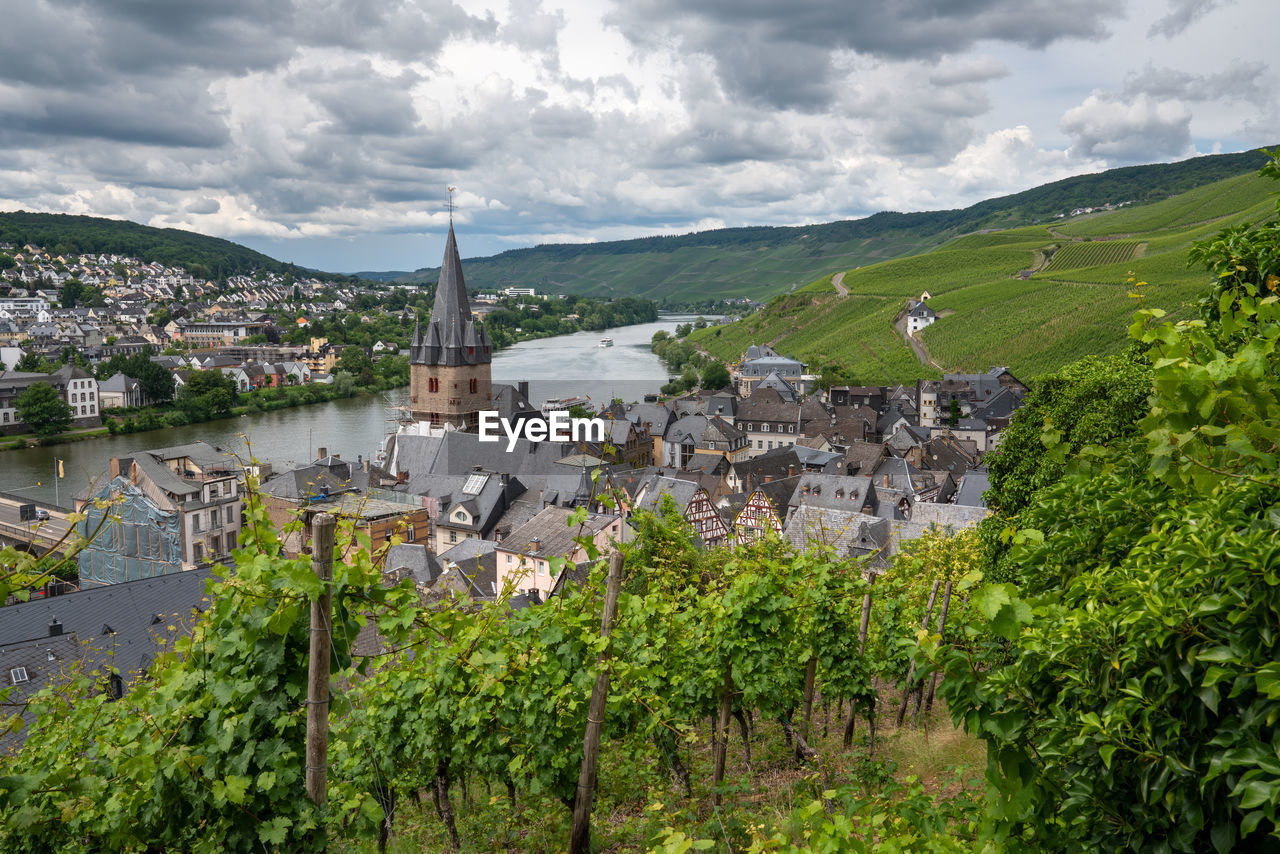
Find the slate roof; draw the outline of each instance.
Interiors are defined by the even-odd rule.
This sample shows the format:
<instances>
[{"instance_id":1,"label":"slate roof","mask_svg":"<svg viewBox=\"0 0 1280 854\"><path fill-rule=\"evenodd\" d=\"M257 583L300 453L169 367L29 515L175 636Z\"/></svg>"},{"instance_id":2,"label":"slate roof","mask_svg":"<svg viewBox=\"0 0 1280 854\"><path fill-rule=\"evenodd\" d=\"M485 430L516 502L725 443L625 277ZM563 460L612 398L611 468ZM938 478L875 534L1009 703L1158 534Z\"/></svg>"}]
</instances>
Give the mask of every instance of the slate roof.
<instances>
[{"instance_id":1,"label":"slate roof","mask_svg":"<svg viewBox=\"0 0 1280 854\"><path fill-rule=\"evenodd\" d=\"M975 469L967 472L960 481L960 485L953 499L953 505L987 508L983 495L990 487L988 471L979 469Z\"/></svg>"},{"instance_id":2,"label":"slate roof","mask_svg":"<svg viewBox=\"0 0 1280 854\"><path fill-rule=\"evenodd\" d=\"M454 231L451 223L449 230L438 280L436 294L426 332L416 326L411 343L411 363L416 364L456 366L466 364L483 364L491 362L490 342L483 325L474 320L467 295Z\"/></svg>"},{"instance_id":3,"label":"slate roof","mask_svg":"<svg viewBox=\"0 0 1280 854\"><path fill-rule=\"evenodd\" d=\"M543 558L566 557L579 546L573 539L582 535L593 537L619 521L619 517L600 514L589 514L581 526L566 524L572 511L561 507L547 507L527 522L514 530L499 544L498 548L518 554ZM535 539L539 542L536 549L531 547ZM620 525L619 540L623 530Z\"/></svg>"},{"instance_id":4,"label":"slate roof","mask_svg":"<svg viewBox=\"0 0 1280 854\"><path fill-rule=\"evenodd\" d=\"M31 654L29 650L51 648L63 666L82 660L88 671L102 671L111 666L124 675L123 686L126 691L138 673L144 672L160 649L156 638L164 638L168 646L194 622L193 609L207 607L206 583L212 570L205 568L89 589L61 596L41 598L5 607L0 620L0 687L9 684L9 662ZM50 637L49 625L56 619L63 634ZM67 639L74 639L74 651ZM47 671L45 678L56 675Z\"/></svg>"},{"instance_id":5,"label":"slate roof","mask_svg":"<svg viewBox=\"0 0 1280 854\"><path fill-rule=\"evenodd\" d=\"M402 543L391 547L385 556L382 568L384 577L390 576L394 582L407 575L413 578L416 585L427 586L433 583L440 574L442 568L439 560L422 544Z\"/></svg>"},{"instance_id":6,"label":"slate roof","mask_svg":"<svg viewBox=\"0 0 1280 854\"><path fill-rule=\"evenodd\" d=\"M645 484L643 496L635 509L657 514L661 495L666 494L670 495L679 511L684 512L700 487L695 483L655 473Z\"/></svg>"},{"instance_id":7,"label":"slate roof","mask_svg":"<svg viewBox=\"0 0 1280 854\"><path fill-rule=\"evenodd\" d=\"M621 415L636 425L638 430L645 431L647 424L649 436L664 436L669 425L675 420L676 416L672 409L659 404L641 403L637 404L626 404Z\"/></svg>"},{"instance_id":8,"label":"slate roof","mask_svg":"<svg viewBox=\"0 0 1280 854\"><path fill-rule=\"evenodd\" d=\"M740 402L736 422L741 423L766 422L795 424L799 422L800 407L793 402L788 402L774 389L765 387L755 390L751 395Z\"/></svg>"},{"instance_id":9,"label":"slate roof","mask_svg":"<svg viewBox=\"0 0 1280 854\"><path fill-rule=\"evenodd\" d=\"M842 511L863 511L875 506L877 499L877 489L871 477L810 473L801 476L790 500L790 506L794 509L803 506L810 506Z\"/></svg>"},{"instance_id":10,"label":"slate roof","mask_svg":"<svg viewBox=\"0 0 1280 854\"><path fill-rule=\"evenodd\" d=\"M806 550L817 544L833 547L837 558L858 557L875 554L873 566L883 565L886 561L886 552L891 540L892 526L888 520L852 510L840 510L811 506L804 506L796 509L785 527L784 534L797 549Z\"/></svg>"},{"instance_id":11,"label":"slate roof","mask_svg":"<svg viewBox=\"0 0 1280 854\"><path fill-rule=\"evenodd\" d=\"M440 496L452 493L476 467L491 472L506 472L536 496L540 492L549 503L566 504L576 501L582 484L582 471L574 467L555 464L563 457L578 450L572 443L532 442L522 438L518 440L511 453L506 452L506 442L481 443L478 434L447 430L442 436L394 435L388 445L388 455L396 472L408 472L407 491L413 494Z\"/></svg>"}]
</instances>

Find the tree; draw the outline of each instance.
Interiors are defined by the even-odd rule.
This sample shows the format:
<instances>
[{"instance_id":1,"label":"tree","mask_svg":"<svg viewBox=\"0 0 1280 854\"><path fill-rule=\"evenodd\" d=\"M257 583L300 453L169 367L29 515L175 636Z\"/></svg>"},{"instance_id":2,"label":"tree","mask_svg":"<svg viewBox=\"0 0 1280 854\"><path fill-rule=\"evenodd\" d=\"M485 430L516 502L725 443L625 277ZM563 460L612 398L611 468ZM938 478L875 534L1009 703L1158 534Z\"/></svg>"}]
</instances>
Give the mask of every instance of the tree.
<instances>
[{"instance_id":1,"label":"tree","mask_svg":"<svg viewBox=\"0 0 1280 854\"><path fill-rule=\"evenodd\" d=\"M29 425L34 433L43 440L63 432L70 426L73 416L73 408L62 400L53 386L43 382L36 382L18 396L15 401L15 407L19 419Z\"/></svg>"},{"instance_id":2,"label":"tree","mask_svg":"<svg viewBox=\"0 0 1280 854\"><path fill-rule=\"evenodd\" d=\"M145 357L138 362L129 366L131 370L130 375L138 380L143 397L148 403L163 403L172 400L174 395L174 378L170 371L146 358L144 354L137 354Z\"/></svg>"},{"instance_id":3,"label":"tree","mask_svg":"<svg viewBox=\"0 0 1280 854\"><path fill-rule=\"evenodd\" d=\"M719 389L728 386L731 380L730 375L726 367L722 363L714 362L705 367L702 372L701 379L701 386L705 389Z\"/></svg>"},{"instance_id":4,"label":"tree","mask_svg":"<svg viewBox=\"0 0 1280 854\"><path fill-rule=\"evenodd\" d=\"M974 618L964 629L965 645L935 656L945 672L942 691L954 719L988 742L988 834L1032 851L1271 851L1279 828L1280 772L1271 746L1280 705L1280 639L1274 629L1280 586L1276 579L1277 498L1280 494L1280 303L1272 296L1280 269L1275 228L1232 228L1197 246L1193 258L1219 273L1201 306L1203 318L1163 324L1161 309L1139 309L1129 333L1150 352L1149 401L1123 420L1125 433L1103 445L1074 446L1081 437L1116 425L1076 419L1072 438L1054 422L1040 428L1041 456L1061 474L1028 496L1011 534L1012 583L990 584L972 596ZM995 503L1010 505L993 485ZM1268 171L1280 178L1280 157Z\"/></svg>"},{"instance_id":5,"label":"tree","mask_svg":"<svg viewBox=\"0 0 1280 854\"><path fill-rule=\"evenodd\" d=\"M83 296L85 285L77 278L70 278L65 282L60 296L62 307L66 309L75 308Z\"/></svg>"},{"instance_id":6,"label":"tree","mask_svg":"<svg viewBox=\"0 0 1280 854\"><path fill-rule=\"evenodd\" d=\"M374 365L364 349L358 346L352 345L344 348L337 361L337 370L343 371L358 377L362 376L363 372L367 369L371 370Z\"/></svg>"},{"instance_id":7,"label":"tree","mask_svg":"<svg viewBox=\"0 0 1280 854\"><path fill-rule=\"evenodd\" d=\"M190 374L186 384L178 394L176 400L178 407L194 422L228 415L236 399L236 386L234 380L217 371L201 371Z\"/></svg>"}]
</instances>

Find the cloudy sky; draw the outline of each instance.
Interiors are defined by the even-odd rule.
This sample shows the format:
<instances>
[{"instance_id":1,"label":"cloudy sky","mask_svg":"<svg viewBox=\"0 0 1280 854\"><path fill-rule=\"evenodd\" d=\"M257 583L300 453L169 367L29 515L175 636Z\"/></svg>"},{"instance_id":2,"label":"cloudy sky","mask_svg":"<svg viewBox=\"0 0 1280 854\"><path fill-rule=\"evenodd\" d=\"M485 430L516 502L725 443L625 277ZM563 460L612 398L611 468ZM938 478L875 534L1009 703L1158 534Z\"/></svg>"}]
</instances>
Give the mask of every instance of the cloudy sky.
<instances>
[{"instance_id":1,"label":"cloudy sky","mask_svg":"<svg viewBox=\"0 0 1280 854\"><path fill-rule=\"evenodd\" d=\"M890 210L953 208L1082 172L1280 143L1280 108L1274 54L1280 8L1274 0L460 0L26 0L6 5L0 30L0 209L84 213L189 229L236 240L284 260L333 271L411 269L440 263L448 185L457 186L455 219L464 258L545 242L605 240L739 225L823 222Z\"/></svg>"}]
</instances>

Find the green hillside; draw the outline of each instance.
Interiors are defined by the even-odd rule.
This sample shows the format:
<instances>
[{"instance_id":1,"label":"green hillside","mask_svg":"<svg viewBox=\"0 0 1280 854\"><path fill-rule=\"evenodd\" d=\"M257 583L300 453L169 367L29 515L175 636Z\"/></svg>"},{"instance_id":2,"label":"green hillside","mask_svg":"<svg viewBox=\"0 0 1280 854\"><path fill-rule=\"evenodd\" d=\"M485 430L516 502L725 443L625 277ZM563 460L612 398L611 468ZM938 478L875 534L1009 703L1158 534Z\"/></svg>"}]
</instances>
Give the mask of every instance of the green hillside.
<instances>
[{"instance_id":1,"label":"green hillside","mask_svg":"<svg viewBox=\"0 0 1280 854\"><path fill-rule=\"evenodd\" d=\"M1091 353L1115 352L1123 346L1128 319L1136 307L1127 280L1131 274L1145 282L1145 302L1179 315L1203 289L1207 273L1186 266L1190 244L1236 222L1264 220L1275 212L1270 182L1251 174L1224 179L1154 203L1040 225L963 236L925 254L849 270L842 279L849 296L839 296L829 274L792 294L775 299L765 309L741 321L694 333L692 340L722 359L735 360L751 343L768 343L809 363L816 372L835 365L854 381L891 384L940 374L938 367L924 365L895 329L894 320L908 300L928 291L939 319L919 336L936 366L949 371L983 371L993 365L1008 365L1017 375L1032 377Z\"/></svg>"},{"instance_id":2,"label":"green hillside","mask_svg":"<svg viewBox=\"0 0 1280 854\"><path fill-rule=\"evenodd\" d=\"M1075 208L1125 202L1153 202L1228 177L1256 172L1268 159L1259 151L1237 154L1204 156L1177 163L1127 167L1090 175L1077 176L959 210L912 213L883 212L863 219L796 227L760 227L721 229L685 235L587 244L559 244L507 251L492 257L466 260L468 285L479 288L534 287L540 291L609 296L640 296L658 301L717 299L735 297L766 299L832 272L927 252L956 237L984 229L1006 228L1043 222ZM426 268L404 278L434 281L439 268Z\"/></svg>"},{"instance_id":3,"label":"green hillside","mask_svg":"<svg viewBox=\"0 0 1280 854\"><path fill-rule=\"evenodd\" d=\"M347 280L351 277L310 270L280 261L231 241L179 229L150 227L128 221L78 215L19 212L0 213L0 242L21 246L27 244L41 246L59 255L74 254L112 254L133 257L146 261L183 267L197 277L216 280L257 270L332 280Z\"/></svg>"}]
</instances>

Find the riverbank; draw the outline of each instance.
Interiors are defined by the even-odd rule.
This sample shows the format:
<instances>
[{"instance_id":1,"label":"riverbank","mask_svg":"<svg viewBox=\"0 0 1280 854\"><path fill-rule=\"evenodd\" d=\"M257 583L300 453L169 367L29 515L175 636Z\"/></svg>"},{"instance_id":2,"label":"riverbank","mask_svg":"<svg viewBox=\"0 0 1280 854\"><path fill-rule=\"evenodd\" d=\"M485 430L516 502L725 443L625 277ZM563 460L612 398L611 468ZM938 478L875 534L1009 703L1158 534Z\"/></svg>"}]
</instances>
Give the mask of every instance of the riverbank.
<instances>
[{"instance_id":1,"label":"riverbank","mask_svg":"<svg viewBox=\"0 0 1280 854\"><path fill-rule=\"evenodd\" d=\"M259 389L237 395L238 403L225 412L212 413L207 417L191 418L191 411L182 409L177 403L109 410L103 414L103 426L72 431L42 440L30 433L5 437L0 444L0 451L19 450L35 447L60 445L111 436L133 434L241 417L253 413L265 413L391 391L409 385L407 381L367 388L349 387L345 384L288 386Z\"/></svg>"}]
</instances>

